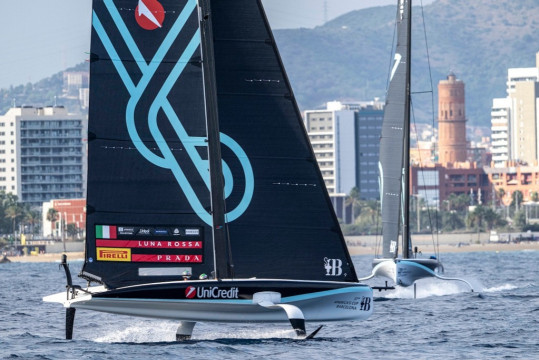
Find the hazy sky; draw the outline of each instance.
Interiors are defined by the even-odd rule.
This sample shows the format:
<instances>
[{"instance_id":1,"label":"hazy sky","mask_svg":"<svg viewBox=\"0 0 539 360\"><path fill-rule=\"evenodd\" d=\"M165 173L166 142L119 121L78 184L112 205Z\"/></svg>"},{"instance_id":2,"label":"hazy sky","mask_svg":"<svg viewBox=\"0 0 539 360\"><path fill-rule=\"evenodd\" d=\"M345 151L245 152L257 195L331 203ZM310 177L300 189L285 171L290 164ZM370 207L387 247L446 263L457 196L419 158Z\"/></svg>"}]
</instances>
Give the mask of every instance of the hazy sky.
<instances>
[{"instance_id":1,"label":"hazy sky","mask_svg":"<svg viewBox=\"0 0 539 360\"><path fill-rule=\"evenodd\" d=\"M0 88L37 81L83 61L89 56L84 53L89 51L91 14L91 0L0 0L2 4L0 15ZM326 17L330 20L344 13L362 8L392 4L397 4L395 0L263 0L269 18L273 28L313 27L323 23ZM434 0L422 0L424 5Z\"/></svg>"}]
</instances>

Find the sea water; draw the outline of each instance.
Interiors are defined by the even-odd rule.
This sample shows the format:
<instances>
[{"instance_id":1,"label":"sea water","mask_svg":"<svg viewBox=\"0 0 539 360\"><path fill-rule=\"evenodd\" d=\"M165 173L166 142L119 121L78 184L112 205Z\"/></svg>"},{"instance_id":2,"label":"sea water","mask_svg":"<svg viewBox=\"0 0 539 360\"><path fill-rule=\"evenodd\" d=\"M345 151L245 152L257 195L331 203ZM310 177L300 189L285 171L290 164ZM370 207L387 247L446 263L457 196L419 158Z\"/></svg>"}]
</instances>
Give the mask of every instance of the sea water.
<instances>
[{"instance_id":1,"label":"sea water","mask_svg":"<svg viewBox=\"0 0 539 360\"><path fill-rule=\"evenodd\" d=\"M471 293L466 284L429 279L418 281L415 299L413 287L375 294L374 313L367 321L327 323L314 340L296 340L294 332L287 323L269 324L236 324L200 323L196 325L192 340L184 343L175 342L176 321L138 318L78 310L76 315L73 341L64 340L65 310L58 304L41 302L43 296L64 290L65 277L56 263L12 263L0 265L0 358L5 359L258 359L521 359L539 359L539 251L520 251L516 252L484 252L444 254L443 259L447 276L464 278L474 285L475 291ZM359 277L370 273L371 256L359 256L354 259ZM74 261L71 265L72 273L77 274L82 264ZM320 323L307 323L307 330L313 330Z\"/></svg>"}]
</instances>

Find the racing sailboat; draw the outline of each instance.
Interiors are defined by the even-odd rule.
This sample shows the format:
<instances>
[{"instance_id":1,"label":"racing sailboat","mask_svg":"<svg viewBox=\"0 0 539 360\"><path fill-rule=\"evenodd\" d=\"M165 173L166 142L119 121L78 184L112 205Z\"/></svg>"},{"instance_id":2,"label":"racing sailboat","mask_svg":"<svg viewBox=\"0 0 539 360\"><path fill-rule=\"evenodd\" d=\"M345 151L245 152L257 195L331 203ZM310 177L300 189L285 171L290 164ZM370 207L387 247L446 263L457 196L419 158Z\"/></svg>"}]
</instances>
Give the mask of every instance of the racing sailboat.
<instances>
[{"instance_id":1,"label":"racing sailboat","mask_svg":"<svg viewBox=\"0 0 539 360\"><path fill-rule=\"evenodd\" d=\"M412 244L409 227L410 173L410 119L411 97L411 41L412 11L411 0L399 0L398 4L396 20L397 42L394 55L394 61L390 75L390 81L386 99L380 144L379 172L382 221L382 258L374 258L372 274L368 277L360 280L366 280L376 276L380 276L391 279L394 284L407 287L412 285L419 279L431 277L447 280L454 280L463 281L470 285L466 280L444 277L438 274L443 272L443 266L440 260L434 255L429 258L419 258L417 248L412 249Z\"/></svg>"},{"instance_id":2,"label":"racing sailboat","mask_svg":"<svg viewBox=\"0 0 539 360\"><path fill-rule=\"evenodd\" d=\"M260 0L93 0L90 70L90 98L88 143L87 234L84 264L79 276L88 281L88 287L74 285L65 257L62 262L67 278L67 291L48 296L43 301L62 303L66 309L66 338L72 338L76 308L128 315L179 320L177 340L190 339L196 322L262 322L289 321L299 337L307 336L305 322L367 319L372 312L372 288L359 282L327 192Z\"/></svg>"}]
</instances>

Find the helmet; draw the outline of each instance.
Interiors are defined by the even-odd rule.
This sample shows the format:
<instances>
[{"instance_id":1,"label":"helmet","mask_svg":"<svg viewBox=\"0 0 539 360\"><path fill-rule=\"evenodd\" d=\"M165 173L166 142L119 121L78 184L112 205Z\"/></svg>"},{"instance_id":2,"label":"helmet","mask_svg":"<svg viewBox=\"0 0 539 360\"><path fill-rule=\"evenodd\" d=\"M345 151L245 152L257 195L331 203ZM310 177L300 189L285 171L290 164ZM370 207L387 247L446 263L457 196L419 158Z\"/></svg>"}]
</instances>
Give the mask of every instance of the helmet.
<instances>
[{"instance_id":1,"label":"helmet","mask_svg":"<svg viewBox=\"0 0 539 360\"><path fill-rule=\"evenodd\" d=\"M199 278L200 280L204 280L208 279L208 277L205 273L201 273L203 274L200 274Z\"/></svg>"},{"instance_id":2,"label":"helmet","mask_svg":"<svg viewBox=\"0 0 539 360\"><path fill-rule=\"evenodd\" d=\"M184 272L183 270L182 276L187 277L191 276L191 272L189 270L185 270Z\"/></svg>"}]
</instances>

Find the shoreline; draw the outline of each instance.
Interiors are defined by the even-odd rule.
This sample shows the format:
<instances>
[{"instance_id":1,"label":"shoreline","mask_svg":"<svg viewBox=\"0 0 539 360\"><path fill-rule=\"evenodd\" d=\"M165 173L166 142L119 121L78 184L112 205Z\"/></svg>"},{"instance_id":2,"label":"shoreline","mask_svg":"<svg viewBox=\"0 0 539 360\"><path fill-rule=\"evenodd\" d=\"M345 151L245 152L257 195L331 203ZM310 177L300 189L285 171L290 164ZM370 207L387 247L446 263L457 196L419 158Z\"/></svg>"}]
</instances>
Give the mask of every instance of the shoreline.
<instances>
[{"instance_id":1,"label":"shoreline","mask_svg":"<svg viewBox=\"0 0 539 360\"><path fill-rule=\"evenodd\" d=\"M508 243L494 243L472 244L463 243L455 244L439 244L439 252L442 254L446 253L465 252L503 252L528 250L535 251L539 251L539 240L532 242ZM12 262L28 263L31 262L50 262L48 263L60 262L63 253L48 253L44 254L7 257ZM351 255L374 255L377 249L374 243L364 243L347 239L348 248ZM435 253L433 244L417 244L419 249L425 257ZM84 252L66 252L68 262L79 261L84 261Z\"/></svg>"},{"instance_id":2,"label":"shoreline","mask_svg":"<svg viewBox=\"0 0 539 360\"><path fill-rule=\"evenodd\" d=\"M529 250L534 251L539 251L539 244L538 240L533 242L507 243L495 243L473 244L439 244L439 254L450 253L475 252L505 252ZM376 253L376 247L372 245L350 245L349 243L348 248L351 255L367 255ZM435 254L436 252L432 244L418 244L419 251L425 256L429 256ZM379 253L382 250L378 250Z\"/></svg>"},{"instance_id":3,"label":"shoreline","mask_svg":"<svg viewBox=\"0 0 539 360\"><path fill-rule=\"evenodd\" d=\"M56 262L60 263L62 255L66 253L68 262L84 260L84 252L64 252L60 253L48 253L35 255L13 256L6 257L12 262L28 263L41 262L55 263Z\"/></svg>"}]
</instances>

